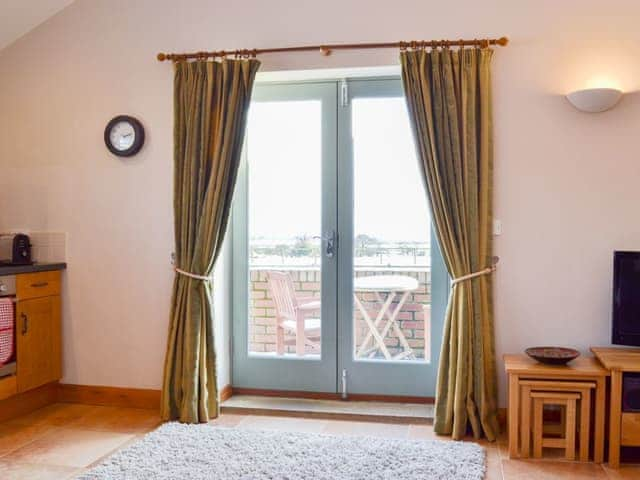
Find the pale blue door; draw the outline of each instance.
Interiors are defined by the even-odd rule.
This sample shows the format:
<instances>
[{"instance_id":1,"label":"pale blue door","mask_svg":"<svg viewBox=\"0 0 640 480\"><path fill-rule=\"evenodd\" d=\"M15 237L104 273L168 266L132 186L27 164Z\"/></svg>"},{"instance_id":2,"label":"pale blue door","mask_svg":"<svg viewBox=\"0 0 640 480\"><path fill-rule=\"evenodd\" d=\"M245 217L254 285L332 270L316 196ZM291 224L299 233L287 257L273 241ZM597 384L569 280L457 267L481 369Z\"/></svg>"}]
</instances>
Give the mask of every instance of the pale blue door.
<instances>
[{"instance_id":1,"label":"pale blue door","mask_svg":"<svg viewBox=\"0 0 640 480\"><path fill-rule=\"evenodd\" d=\"M341 84L341 103L339 107L338 216L340 247L338 258L338 370L341 377L340 390L346 387L348 393L430 397L434 395L444 313L447 301L449 280L431 227L430 216L412 137L400 79L347 81Z\"/></svg>"},{"instance_id":2,"label":"pale blue door","mask_svg":"<svg viewBox=\"0 0 640 480\"><path fill-rule=\"evenodd\" d=\"M257 85L253 96L243 163L237 187L233 217L233 384L237 387L278 390L368 394L433 397L449 281L433 234L399 78Z\"/></svg>"},{"instance_id":3,"label":"pale blue door","mask_svg":"<svg viewBox=\"0 0 640 480\"><path fill-rule=\"evenodd\" d=\"M233 223L233 386L274 390L335 392L337 363L337 325L336 314L337 254L327 255L328 236L336 231L337 200L336 195L337 90L334 82L258 85L253 92L243 159L234 200ZM301 350L295 341L303 336L304 340ZM298 314L303 325L298 331Z\"/></svg>"}]
</instances>

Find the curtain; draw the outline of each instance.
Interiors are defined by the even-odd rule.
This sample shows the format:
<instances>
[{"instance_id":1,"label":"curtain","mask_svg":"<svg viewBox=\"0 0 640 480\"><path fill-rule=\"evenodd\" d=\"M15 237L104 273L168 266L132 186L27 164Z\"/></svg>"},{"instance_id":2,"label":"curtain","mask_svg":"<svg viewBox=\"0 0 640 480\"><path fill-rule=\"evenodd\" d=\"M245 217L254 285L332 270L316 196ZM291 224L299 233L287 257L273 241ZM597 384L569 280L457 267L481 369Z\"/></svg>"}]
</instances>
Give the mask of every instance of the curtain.
<instances>
[{"instance_id":1,"label":"curtain","mask_svg":"<svg viewBox=\"0 0 640 480\"><path fill-rule=\"evenodd\" d=\"M209 280L225 234L240 158L252 87L260 63L256 60L225 60L220 62L210 61L180 62L175 65L174 92L174 223L177 272L174 281L167 348L162 391L161 414L164 420L175 419L188 423L205 422L218 415L218 395L216 383L216 362L214 344L211 286Z\"/></svg>"},{"instance_id":2,"label":"curtain","mask_svg":"<svg viewBox=\"0 0 640 480\"><path fill-rule=\"evenodd\" d=\"M408 109L421 170L432 214L432 220L449 274L454 279L492 266L491 224L492 220L492 109L490 68L492 50L476 48L456 50L445 48L401 52L402 76ZM436 433L459 439L465 437L469 424L475 437L485 436L494 441L499 431L497 419L497 400L491 275L483 275L452 285L446 314L437 383L434 428Z\"/></svg>"}]
</instances>

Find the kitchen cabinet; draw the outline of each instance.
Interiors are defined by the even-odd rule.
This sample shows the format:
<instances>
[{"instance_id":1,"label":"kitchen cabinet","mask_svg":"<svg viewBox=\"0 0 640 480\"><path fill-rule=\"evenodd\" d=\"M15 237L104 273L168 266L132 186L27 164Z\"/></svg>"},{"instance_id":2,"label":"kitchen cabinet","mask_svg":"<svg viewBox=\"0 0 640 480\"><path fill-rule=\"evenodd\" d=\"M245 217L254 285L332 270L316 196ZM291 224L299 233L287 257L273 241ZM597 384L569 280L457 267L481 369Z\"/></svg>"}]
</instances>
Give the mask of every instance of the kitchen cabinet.
<instances>
[{"instance_id":1,"label":"kitchen cabinet","mask_svg":"<svg viewBox=\"0 0 640 480\"><path fill-rule=\"evenodd\" d=\"M23 300L18 303L16 340L17 354L17 387L19 393L61 379L60 324L60 295Z\"/></svg>"},{"instance_id":2,"label":"kitchen cabinet","mask_svg":"<svg viewBox=\"0 0 640 480\"><path fill-rule=\"evenodd\" d=\"M29 273L17 275L16 282L17 297L16 312L16 318L17 392L21 393L60 379L62 375L61 356L61 318L60 275L59 271Z\"/></svg>"}]
</instances>

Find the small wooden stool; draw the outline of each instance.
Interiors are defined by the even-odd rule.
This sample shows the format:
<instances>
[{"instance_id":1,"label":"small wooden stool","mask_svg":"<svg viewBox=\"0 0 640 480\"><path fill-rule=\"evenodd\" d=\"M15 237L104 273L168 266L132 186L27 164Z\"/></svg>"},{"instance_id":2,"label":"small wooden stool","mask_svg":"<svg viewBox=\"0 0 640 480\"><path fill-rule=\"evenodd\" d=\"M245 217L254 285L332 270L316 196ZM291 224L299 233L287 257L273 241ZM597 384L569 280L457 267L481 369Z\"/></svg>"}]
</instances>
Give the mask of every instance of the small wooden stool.
<instances>
[{"instance_id":1,"label":"small wooden stool","mask_svg":"<svg viewBox=\"0 0 640 480\"><path fill-rule=\"evenodd\" d=\"M592 382L576 382L556 381L534 380L520 380L522 406L521 429L521 455L524 459L529 457L531 430L531 392L565 392L576 393L580 394L579 405L580 418L579 429L580 434L579 447L579 457L581 462L587 462L589 458L590 428L591 420L591 390L596 388L596 384ZM563 410L563 431L565 426L564 423L565 412Z\"/></svg>"},{"instance_id":2,"label":"small wooden stool","mask_svg":"<svg viewBox=\"0 0 640 480\"><path fill-rule=\"evenodd\" d=\"M542 448L561 448L565 450L565 458L568 460L575 460L576 406L577 402L580 398L580 394L564 392L533 392L529 395L533 400L533 458L542 458ZM566 407L565 419L564 438L544 437L543 426L543 405L558 405Z\"/></svg>"}]
</instances>

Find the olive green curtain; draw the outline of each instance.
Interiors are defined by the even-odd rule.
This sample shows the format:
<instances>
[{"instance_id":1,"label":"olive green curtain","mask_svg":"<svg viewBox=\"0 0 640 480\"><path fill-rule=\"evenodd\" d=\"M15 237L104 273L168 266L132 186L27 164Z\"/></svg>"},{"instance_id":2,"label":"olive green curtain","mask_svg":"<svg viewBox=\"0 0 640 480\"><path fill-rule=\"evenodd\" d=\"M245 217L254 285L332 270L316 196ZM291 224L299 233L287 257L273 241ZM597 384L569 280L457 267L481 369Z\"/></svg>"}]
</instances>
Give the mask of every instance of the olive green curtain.
<instances>
[{"instance_id":1,"label":"olive green curtain","mask_svg":"<svg viewBox=\"0 0 640 480\"><path fill-rule=\"evenodd\" d=\"M260 63L256 60L239 60L180 62L175 65L174 92L174 221L176 257L176 268L198 276L210 277L225 234L238 168L253 82ZM205 422L218 415L218 399L210 282L175 272L167 349L165 363L161 407L162 419L176 419L187 423Z\"/></svg>"},{"instance_id":2,"label":"olive green curtain","mask_svg":"<svg viewBox=\"0 0 640 480\"><path fill-rule=\"evenodd\" d=\"M449 274L453 279L482 270L492 265L491 225L492 221L492 108L490 67L492 50L478 48L454 50L440 49L401 52L402 78L420 165L432 213L432 220ZM434 429L438 434L451 435L456 439L464 438L469 424L476 439L484 434L490 440L494 440L499 430L497 419L497 403L491 275L484 275L452 285L445 321L437 384Z\"/></svg>"}]
</instances>

